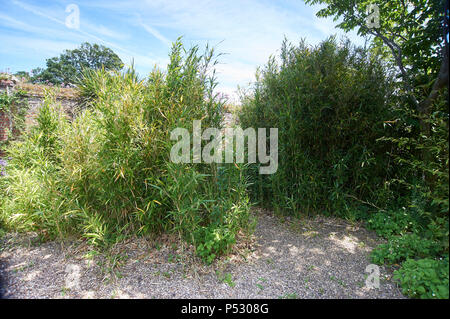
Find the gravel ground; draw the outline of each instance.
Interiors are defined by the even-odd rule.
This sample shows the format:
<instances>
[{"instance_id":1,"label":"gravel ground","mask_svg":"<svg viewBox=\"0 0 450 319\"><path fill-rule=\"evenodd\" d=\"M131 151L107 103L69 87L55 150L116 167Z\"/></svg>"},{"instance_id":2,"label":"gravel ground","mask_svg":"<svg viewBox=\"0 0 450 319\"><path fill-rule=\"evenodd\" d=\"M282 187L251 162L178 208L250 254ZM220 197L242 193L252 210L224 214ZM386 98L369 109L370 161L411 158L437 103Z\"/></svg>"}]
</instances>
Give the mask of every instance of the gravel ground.
<instances>
[{"instance_id":1,"label":"gravel ground","mask_svg":"<svg viewBox=\"0 0 450 319\"><path fill-rule=\"evenodd\" d=\"M77 241L39 243L33 236L6 235L0 241L0 281L2 298L301 298L404 298L396 284L392 282L390 270L380 267L380 288L369 288L365 286L366 268L370 263L368 256L370 251L379 241L375 235L357 224L351 224L338 219L321 217L314 219L280 219L265 211L257 210L258 222L253 239L239 246L234 253L219 260L210 266L205 266L194 257L191 247L177 248L176 239L167 237L154 240L139 238L117 245L111 255L97 255L84 243Z\"/></svg>"}]
</instances>

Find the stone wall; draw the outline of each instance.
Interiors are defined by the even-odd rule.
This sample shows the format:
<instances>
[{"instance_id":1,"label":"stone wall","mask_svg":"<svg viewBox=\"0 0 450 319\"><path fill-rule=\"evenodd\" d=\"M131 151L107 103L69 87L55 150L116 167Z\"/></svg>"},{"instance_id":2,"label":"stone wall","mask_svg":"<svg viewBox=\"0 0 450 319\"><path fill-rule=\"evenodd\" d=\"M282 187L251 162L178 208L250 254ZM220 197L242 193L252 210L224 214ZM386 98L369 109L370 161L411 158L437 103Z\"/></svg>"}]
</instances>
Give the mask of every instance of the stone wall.
<instances>
[{"instance_id":1,"label":"stone wall","mask_svg":"<svg viewBox=\"0 0 450 319\"><path fill-rule=\"evenodd\" d=\"M30 95L28 97L28 105L29 107L25 119L26 126L28 127L36 123L36 119L39 113L39 110L43 103L44 99L42 96ZM57 98L57 102L61 104L62 107L70 118L74 118L73 117L74 112L78 105L77 99L67 98Z\"/></svg>"},{"instance_id":2,"label":"stone wall","mask_svg":"<svg viewBox=\"0 0 450 319\"><path fill-rule=\"evenodd\" d=\"M9 118L6 113L0 110L0 141L6 140L7 136L7 132L10 128L11 122L10 124Z\"/></svg>"},{"instance_id":3,"label":"stone wall","mask_svg":"<svg viewBox=\"0 0 450 319\"><path fill-rule=\"evenodd\" d=\"M44 99L43 86L35 85L31 85L21 86L14 83L8 83L6 86L4 83L0 83L0 93L8 92L10 95L17 87L26 92L26 97L28 101L28 111L25 117L26 126L29 127L35 124L40 108L43 104ZM73 115L78 105L77 97L73 93L73 88L70 91L62 89L57 89L56 98L57 102L62 104L63 109L67 112L68 117L73 118ZM0 111L0 141L5 141L8 135L8 131L13 127L10 116L5 111ZM0 157L2 152L0 151Z\"/></svg>"}]
</instances>

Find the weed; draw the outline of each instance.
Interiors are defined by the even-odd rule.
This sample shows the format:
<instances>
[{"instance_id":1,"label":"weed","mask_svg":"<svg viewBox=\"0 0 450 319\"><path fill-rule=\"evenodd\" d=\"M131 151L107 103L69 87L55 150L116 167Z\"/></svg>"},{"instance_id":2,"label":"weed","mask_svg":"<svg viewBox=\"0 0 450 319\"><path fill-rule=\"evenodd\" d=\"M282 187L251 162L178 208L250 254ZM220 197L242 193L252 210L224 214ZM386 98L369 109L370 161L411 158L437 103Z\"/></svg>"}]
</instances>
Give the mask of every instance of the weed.
<instances>
[{"instance_id":1,"label":"weed","mask_svg":"<svg viewBox=\"0 0 450 319\"><path fill-rule=\"evenodd\" d=\"M219 281L225 283L232 288L234 288L236 284L235 283L232 278L232 274L230 273L223 273L219 271L217 271L216 274L218 277Z\"/></svg>"},{"instance_id":2,"label":"weed","mask_svg":"<svg viewBox=\"0 0 450 319\"><path fill-rule=\"evenodd\" d=\"M406 260L402 265L400 269L394 272L394 280L398 281L401 284L403 293L413 298L428 298L449 299L449 292L448 288L449 284L449 261L448 256L437 260L428 258L416 260L410 259Z\"/></svg>"},{"instance_id":3,"label":"weed","mask_svg":"<svg viewBox=\"0 0 450 319\"><path fill-rule=\"evenodd\" d=\"M299 297L297 293L295 292L291 293L286 293L285 295L277 297L279 298L277 299L299 299Z\"/></svg>"}]
</instances>

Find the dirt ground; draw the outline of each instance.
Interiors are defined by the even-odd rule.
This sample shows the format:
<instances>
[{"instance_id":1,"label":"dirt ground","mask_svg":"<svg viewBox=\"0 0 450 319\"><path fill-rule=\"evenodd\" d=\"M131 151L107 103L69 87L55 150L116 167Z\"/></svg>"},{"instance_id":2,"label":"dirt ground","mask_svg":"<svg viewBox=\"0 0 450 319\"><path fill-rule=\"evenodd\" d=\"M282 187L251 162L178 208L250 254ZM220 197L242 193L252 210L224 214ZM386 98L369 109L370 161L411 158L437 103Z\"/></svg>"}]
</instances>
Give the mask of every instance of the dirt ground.
<instances>
[{"instance_id":1,"label":"dirt ground","mask_svg":"<svg viewBox=\"0 0 450 319\"><path fill-rule=\"evenodd\" d=\"M281 219L266 211L257 210L258 221L253 239L239 246L233 254L223 257L208 267L195 258L192 247L182 247L170 238L149 239L141 238L133 239L116 246L110 254L97 254L87 245L79 241L39 243L33 235L6 234L0 241L0 284L2 298L276 298L405 298L392 280L391 270L380 267L379 288L369 287L365 280L373 278L374 268L370 268L369 252L380 241L373 232L368 231L358 224L352 224L335 218L319 217L312 219Z\"/></svg>"}]
</instances>

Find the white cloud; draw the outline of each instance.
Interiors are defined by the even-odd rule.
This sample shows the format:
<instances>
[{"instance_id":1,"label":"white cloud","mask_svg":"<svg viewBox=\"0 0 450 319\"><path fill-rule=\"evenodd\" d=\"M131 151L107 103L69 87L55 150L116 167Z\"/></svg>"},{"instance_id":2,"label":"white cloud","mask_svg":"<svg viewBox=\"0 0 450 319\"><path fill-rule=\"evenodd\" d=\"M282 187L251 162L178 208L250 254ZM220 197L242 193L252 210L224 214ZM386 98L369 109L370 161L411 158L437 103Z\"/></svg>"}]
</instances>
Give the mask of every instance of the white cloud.
<instances>
[{"instance_id":1,"label":"white cloud","mask_svg":"<svg viewBox=\"0 0 450 319\"><path fill-rule=\"evenodd\" d=\"M333 27L337 24L330 19L319 19L314 14L321 8L317 6L307 6L300 0L282 0L274 2L266 0L232 0L224 1L202 0L156 0L116 2L108 0L80 0L76 2L79 5L82 17L81 29L73 39L87 38L92 39L114 49L125 62L130 63L133 56L137 67L147 72L158 62L163 69L168 61L166 54L167 50L159 50L151 56L133 51L152 50L156 39L167 49L173 39L183 34L186 44L217 44L217 51L227 53L220 60L217 70L220 83L219 90L235 96L234 92L237 85L245 86L253 80L256 68L266 63L270 55L278 55L282 40L285 36L294 43L305 37L308 43L315 44L333 34L343 34ZM13 0L14 4L36 15L63 26L65 24L50 11L31 6L18 0ZM113 26L100 19L94 23L87 20L82 12L95 10L104 12L105 16L114 17L115 22ZM9 19L2 22L25 30L31 27L18 21ZM116 25L124 25L127 33L123 29L117 30ZM149 41L141 36L146 33L151 36ZM360 41L355 34L351 33L352 40ZM126 44L127 41L134 43L132 47Z\"/></svg>"},{"instance_id":2,"label":"white cloud","mask_svg":"<svg viewBox=\"0 0 450 319\"><path fill-rule=\"evenodd\" d=\"M87 37L116 50L118 55L127 65L131 65L133 61L136 66L138 65L147 71L151 69L156 64L161 61L165 61L168 59L159 59L135 53L119 45L114 42L108 41L96 35L82 29L77 31L72 31L68 29L64 29L66 38L68 36L67 32L71 33L73 39L82 39L86 40ZM45 13L39 8L19 1L14 0L13 3L30 12L38 16L40 16L65 27L65 23L51 14ZM83 23L89 29L94 30L104 35L107 34L110 36L118 35L119 34L104 27L97 27L85 20ZM66 43L59 41L52 41L46 40L50 48L62 47ZM16 19L15 26L25 28L24 23L18 24ZM46 29L39 30L39 28L36 30L41 32ZM57 53L61 53L64 49L62 49ZM49 34L48 33L41 35L45 36ZM69 50L69 47L64 48ZM19 42L13 41L17 44Z\"/></svg>"},{"instance_id":3,"label":"white cloud","mask_svg":"<svg viewBox=\"0 0 450 319\"><path fill-rule=\"evenodd\" d=\"M85 19L83 19L81 24L80 26L82 30L86 30L86 32L90 32L96 34L100 36L105 36L113 40L123 40L128 39L130 38L129 34L127 34L113 30L104 26L105 25L96 25L91 23Z\"/></svg>"},{"instance_id":4,"label":"white cloud","mask_svg":"<svg viewBox=\"0 0 450 319\"><path fill-rule=\"evenodd\" d=\"M136 3L132 5L138 7L141 12L142 18L156 28L181 32L187 41L200 42L218 42L223 41L218 47L218 51L228 53L223 59L225 64L219 65L218 69L220 82L220 91L231 83L235 85L245 85L253 79L256 67L266 63L270 55L278 55L282 40L285 36L291 41L296 42L303 38L309 43L315 44L329 36L338 33L330 19L320 19L315 16L316 8L305 7L302 3L292 2L290 9L280 6L276 3L253 0L243 1L222 1L200 0L196 1L182 0L173 1L149 0L144 4Z\"/></svg>"},{"instance_id":5,"label":"white cloud","mask_svg":"<svg viewBox=\"0 0 450 319\"><path fill-rule=\"evenodd\" d=\"M142 22L141 16L138 14L137 16L138 24L146 31L162 42L167 46L170 46L171 42L170 40L165 37L157 30L149 25L146 24Z\"/></svg>"},{"instance_id":6,"label":"white cloud","mask_svg":"<svg viewBox=\"0 0 450 319\"><path fill-rule=\"evenodd\" d=\"M3 35L1 40L8 44L8 46L0 46L0 52L5 53L30 54L30 52L36 53L43 54L49 57L58 55L65 50L70 49L75 49L79 44L75 42L65 41L56 41L44 39L39 39L30 37L12 36Z\"/></svg>"},{"instance_id":7,"label":"white cloud","mask_svg":"<svg viewBox=\"0 0 450 319\"><path fill-rule=\"evenodd\" d=\"M216 70L217 74L223 81L227 83L246 82L250 82L253 80L256 69L254 66L242 63L236 62L232 64L225 64L221 63L216 66Z\"/></svg>"}]
</instances>

